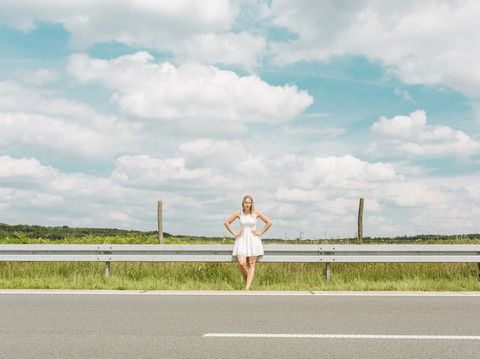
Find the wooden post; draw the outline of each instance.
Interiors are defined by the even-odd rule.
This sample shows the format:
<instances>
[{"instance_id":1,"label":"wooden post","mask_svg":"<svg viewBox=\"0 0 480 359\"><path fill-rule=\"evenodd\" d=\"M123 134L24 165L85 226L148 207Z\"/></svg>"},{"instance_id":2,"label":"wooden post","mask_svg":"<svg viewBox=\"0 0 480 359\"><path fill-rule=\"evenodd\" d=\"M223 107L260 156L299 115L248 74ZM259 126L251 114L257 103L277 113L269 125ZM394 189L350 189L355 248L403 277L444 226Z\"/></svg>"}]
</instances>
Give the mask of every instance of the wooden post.
<instances>
[{"instance_id":1,"label":"wooden post","mask_svg":"<svg viewBox=\"0 0 480 359\"><path fill-rule=\"evenodd\" d=\"M364 243L363 242L363 212L364 202L364 198L360 198L358 216L358 239L360 244Z\"/></svg>"},{"instance_id":2,"label":"wooden post","mask_svg":"<svg viewBox=\"0 0 480 359\"><path fill-rule=\"evenodd\" d=\"M163 203L159 199L158 204L158 232L159 244L164 244L163 233L163 224L162 217L163 213L162 208Z\"/></svg>"}]
</instances>

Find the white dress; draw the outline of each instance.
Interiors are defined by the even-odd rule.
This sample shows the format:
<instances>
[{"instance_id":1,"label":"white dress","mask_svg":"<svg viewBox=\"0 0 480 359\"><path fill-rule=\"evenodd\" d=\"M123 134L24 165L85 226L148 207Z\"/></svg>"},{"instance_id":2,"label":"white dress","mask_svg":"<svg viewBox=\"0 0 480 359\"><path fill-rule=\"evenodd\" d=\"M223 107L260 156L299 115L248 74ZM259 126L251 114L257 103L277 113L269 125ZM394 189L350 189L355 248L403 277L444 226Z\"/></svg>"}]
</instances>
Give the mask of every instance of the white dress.
<instances>
[{"instance_id":1,"label":"white dress","mask_svg":"<svg viewBox=\"0 0 480 359\"><path fill-rule=\"evenodd\" d=\"M241 210L240 219L240 230L243 231L243 235L236 238L234 245L232 256L244 255L248 257L251 256L260 256L264 254L262 243L260 237L256 236L252 234L252 230L256 230L257 217L253 214L249 214L247 215L243 213L243 210Z\"/></svg>"}]
</instances>

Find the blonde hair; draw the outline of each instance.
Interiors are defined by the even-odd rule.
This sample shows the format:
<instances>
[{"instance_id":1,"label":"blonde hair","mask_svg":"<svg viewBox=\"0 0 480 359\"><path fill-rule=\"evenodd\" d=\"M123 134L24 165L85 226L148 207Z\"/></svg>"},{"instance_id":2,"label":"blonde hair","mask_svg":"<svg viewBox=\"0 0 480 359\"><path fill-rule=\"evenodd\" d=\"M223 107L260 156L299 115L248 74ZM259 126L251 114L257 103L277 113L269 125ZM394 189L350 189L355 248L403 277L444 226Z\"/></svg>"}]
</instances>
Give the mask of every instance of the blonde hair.
<instances>
[{"instance_id":1,"label":"blonde hair","mask_svg":"<svg viewBox=\"0 0 480 359\"><path fill-rule=\"evenodd\" d=\"M242 203L242 209L244 213L245 211L245 206L244 204L246 199L250 199L251 201L251 209L250 214L254 214L255 213L254 210L254 202L252 196L248 195L247 195L243 198Z\"/></svg>"}]
</instances>

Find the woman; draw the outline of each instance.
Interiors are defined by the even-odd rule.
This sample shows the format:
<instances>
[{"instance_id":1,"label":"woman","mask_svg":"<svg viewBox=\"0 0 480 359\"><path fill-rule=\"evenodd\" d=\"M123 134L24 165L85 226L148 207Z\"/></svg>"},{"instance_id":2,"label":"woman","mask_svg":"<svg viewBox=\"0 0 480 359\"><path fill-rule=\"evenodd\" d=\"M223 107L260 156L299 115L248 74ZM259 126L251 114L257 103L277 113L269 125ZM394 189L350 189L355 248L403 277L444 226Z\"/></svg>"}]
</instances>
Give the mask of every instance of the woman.
<instances>
[{"instance_id":1,"label":"woman","mask_svg":"<svg viewBox=\"0 0 480 359\"><path fill-rule=\"evenodd\" d=\"M261 211L254 209L253 197L247 195L243 198L242 205L242 210L239 210L226 220L225 225L229 232L236 237L232 255L237 257L241 272L246 282L246 290L249 290L253 281L256 258L264 254L260 236L269 229L272 223ZM240 222L240 232L235 233L230 224L238 218ZM265 224L264 228L259 233L256 229L257 218L260 218ZM247 258L248 260L248 268L247 265Z\"/></svg>"}]
</instances>

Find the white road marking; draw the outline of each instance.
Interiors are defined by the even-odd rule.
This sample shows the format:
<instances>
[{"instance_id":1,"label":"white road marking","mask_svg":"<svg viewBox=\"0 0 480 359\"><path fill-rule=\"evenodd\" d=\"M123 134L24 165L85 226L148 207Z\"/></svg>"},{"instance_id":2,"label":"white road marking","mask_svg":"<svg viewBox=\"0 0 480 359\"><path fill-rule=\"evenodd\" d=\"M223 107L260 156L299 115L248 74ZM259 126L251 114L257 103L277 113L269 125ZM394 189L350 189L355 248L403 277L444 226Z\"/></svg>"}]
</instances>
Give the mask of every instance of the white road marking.
<instances>
[{"instance_id":1,"label":"white road marking","mask_svg":"<svg viewBox=\"0 0 480 359\"><path fill-rule=\"evenodd\" d=\"M457 297L466 296L480 296L480 292L442 292L428 291L430 292L422 291L323 291L313 291L312 294L314 295L327 296L413 296L411 297L418 296L426 297L433 296Z\"/></svg>"},{"instance_id":2,"label":"white road marking","mask_svg":"<svg viewBox=\"0 0 480 359\"><path fill-rule=\"evenodd\" d=\"M313 296L313 292L301 291L261 291L257 292L237 291L177 291L168 290L164 291L128 290L76 290L38 289L0 289L0 295L5 294L17 294L52 295L149 295L160 296L164 295L171 296Z\"/></svg>"},{"instance_id":3,"label":"white road marking","mask_svg":"<svg viewBox=\"0 0 480 359\"><path fill-rule=\"evenodd\" d=\"M0 289L0 294L57 294L73 295L78 294L85 295L97 295L101 294L108 295L164 295L195 296L386 296L395 297L395 296L408 297L480 297L480 291L476 292L414 292L388 291L384 292L372 291L353 291L349 292L341 291L316 291L312 292L306 291L207 291L156 290L149 291L143 290L81 290L59 289Z\"/></svg>"},{"instance_id":4,"label":"white road marking","mask_svg":"<svg viewBox=\"0 0 480 359\"><path fill-rule=\"evenodd\" d=\"M480 340L480 336L465 336L443 335L370 335L348 334L271 334L239 333L207 333L202 336L205 337L212 337L235 338L291 338L324 339L396 339L431 340Z\"/></svg>"}]
</instances>

